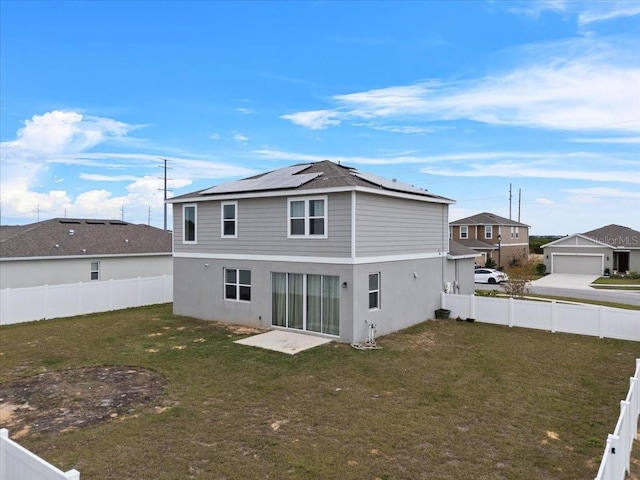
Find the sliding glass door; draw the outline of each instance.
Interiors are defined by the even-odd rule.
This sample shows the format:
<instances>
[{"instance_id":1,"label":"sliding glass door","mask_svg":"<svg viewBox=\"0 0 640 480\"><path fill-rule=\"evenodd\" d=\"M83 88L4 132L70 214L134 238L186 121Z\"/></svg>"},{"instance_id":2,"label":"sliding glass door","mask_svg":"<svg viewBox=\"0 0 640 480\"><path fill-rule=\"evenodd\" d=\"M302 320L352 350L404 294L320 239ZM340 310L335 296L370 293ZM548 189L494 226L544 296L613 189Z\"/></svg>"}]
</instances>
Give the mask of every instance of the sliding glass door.
<instances>
[{"instance_id":1,"label":"sliding glass door","mask_svg":"<svg viewBox=\"0 0 640 480\"><path fill-rule=\"evenodd\" d=\"M339 335L339 277L333 276L286 273L272 273L272 325L334 335Z\"/></svg>"}]
</instances>

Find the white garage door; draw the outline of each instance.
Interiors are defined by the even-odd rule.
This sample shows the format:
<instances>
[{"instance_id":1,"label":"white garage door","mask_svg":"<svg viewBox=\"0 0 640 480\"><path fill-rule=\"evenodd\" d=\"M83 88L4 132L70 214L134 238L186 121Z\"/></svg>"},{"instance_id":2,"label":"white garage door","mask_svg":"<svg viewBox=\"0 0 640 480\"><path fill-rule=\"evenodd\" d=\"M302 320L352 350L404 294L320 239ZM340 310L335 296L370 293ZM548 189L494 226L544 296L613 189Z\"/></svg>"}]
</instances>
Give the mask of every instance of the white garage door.
<instances>
[{"instance_id":1,"label":"white garage door","mask_svg":"<svg viewBox=\"0 0 640 480\"><path fill-rule=\"evenodd\" d=\"M602 275L602 256L580 255L557 255L553 255L553 262L552 273L580 274L589 275Z\"/></svg>"}]
</instances>

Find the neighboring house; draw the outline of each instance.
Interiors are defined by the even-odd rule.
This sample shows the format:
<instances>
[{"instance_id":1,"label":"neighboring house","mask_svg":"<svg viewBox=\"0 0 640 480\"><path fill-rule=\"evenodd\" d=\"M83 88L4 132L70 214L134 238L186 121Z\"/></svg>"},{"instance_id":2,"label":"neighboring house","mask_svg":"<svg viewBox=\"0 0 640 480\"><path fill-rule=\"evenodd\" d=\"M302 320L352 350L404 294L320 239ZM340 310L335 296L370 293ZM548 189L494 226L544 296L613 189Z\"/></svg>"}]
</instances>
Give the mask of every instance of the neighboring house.
<instances>
[{"instance_id":1,"label":"neighboring house","mask_svg":"<svg viewBox=\"0 0 640 480\"><path fill-rule=\"evenodd\" d=\"M573 234L543 245L544 260L548 273L561 273L603 275L606 269L611 273L633 271L640 271L640 232L627 227L613 224L580 234Z\"/></svg>"},{"instance_id":2,"label":"neighboring house","mask_svg":"<svg viewBox=\"0 0 640 480\"><path fill-rule=\"evenodd\" d=\"M482 256L480 263L484 266L488 258L492 258L499 267L507 265L518 260L528 260L529 254L529 225L499 216L492 213L485 212L457 220L450 223L449 238L477 252Z\"/></svg>"},{"instance_id":3,"label":"neighboring house","mask_svg":"<svg viewBox=\"0 0 640 480\"><path fill-rule=\"evenodd\" d=\"M114 220L65 219L57 218L21 226L0 226L0 288L14 288L96 281L103 280L172 275L172 233L157 228Z\"/></svg>"},{"instance_id":4,"label":"neighboring house","mask_svg":"<svg viewBox=\"0 0 640 480\"><path fill-rule=\"evenodd\" d=\"M174 238L174 313L200 318L268 328L282 328L327 335L345 343L366 340L371 324L375 324L378 334L385 334L432 318L440 303L440 293L447 284L463 293L472 293L474 253L469 250L450 252L447 232L449 199L393 180L388 180L328 161L300 164L173 198Z\"/></svg>"}]
</instances>

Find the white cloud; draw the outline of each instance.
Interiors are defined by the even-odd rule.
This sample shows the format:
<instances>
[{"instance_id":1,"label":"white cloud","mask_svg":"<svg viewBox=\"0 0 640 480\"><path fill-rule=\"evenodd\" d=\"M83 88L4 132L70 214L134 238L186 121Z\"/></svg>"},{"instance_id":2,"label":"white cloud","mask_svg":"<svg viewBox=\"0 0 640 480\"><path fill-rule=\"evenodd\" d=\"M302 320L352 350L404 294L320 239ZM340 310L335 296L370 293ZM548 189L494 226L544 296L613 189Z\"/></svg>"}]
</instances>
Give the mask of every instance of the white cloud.
<instances>
[{"instance_id":1,"label":"white cloud","mask_svg":"<svg viewBox=\"0 0 640 480\"><path fill-rule=\"evenodd\" d=\"M290 120L294 124L309 128L313 130L325 129L330 126L336 126L340 124L339 113L329 110L320 110L314 111L300 112L292 114L282 115L281 118L286 120Z\"/></svg>"},{"instance_id":2,"label":"white cloud","mask_svg":"<svg viewBox=\"0 0 640 480\"><path fill-rule=\"evenodd\" d=\"M95 174L81 173L78 177L84 180L94 181L109 182L135 181L137 177L133 175L111 175Z\"/></svg>"},{"instance_id":3,"label":"white cloud","mask_svg":"<svg viewBox=\"0 0 640 480\"><path fill-rule=\"evenodd\" d=\"M482 78L446 83L437 79L412 85L396 86L348 94L335 95L331 98L337 108L293 113L280 117L299 125L312 129L322 129L339 125L346 120L399 119L419 119L423 121L449 121L465 119L490 124L561 130L577 130L623 132L640 131L638 116L640 105L637 87L640 82L640 68L628 59L639 45L606 44L590 39L579 39L552 44L531 46L520 50L521 55L530 59L520 59L521 64L504 73L496 73ZM539 57L551 59L542 61Z\"/></svg>"},{"instance_id":4,"label":"white cloud","mask_svg":"<svg viewBox=\"0 0 640 480\"><path fill-rule=\"evenodd\" d=\"M578 180L598 182L622 182L640 184L640 172L636 171L612 170L603 171L599 170L584 170L552 168L546 164L535 165L531 163L498 162L491 164L477 164L469 165L464 169L430 167L421 169L423 173L435 175L466 177L536 178L559 180Z\"/></svg>"},{"instance_id":5,"label":"white cloud","mask_svg":"<svg viewBox=\"0 0 640 480\"><path fill-rule=\"evenodd\" d=\"M626 191L618 188L596 187L590 187L592 188L570 189L563 190L566 192L576 195L581 195L593 197L618 198L635 199L640 199L640 191Z\"/></svg>"},{"instance_id":6,"label":"white cloud","mask_svg":"<svg viewBox=\"0 0 640 480\"><path fill-rule=\"evenodd\" d=\"M220 135L221 134L215 133L212 134L208 137L213 140L219 140L221 138Z\"/></svg>"},{"instance_id":7,"label":"white cloud","mask_svg":"<svg viewBox=\"0 0 640 480\"><path fill-rule=\"evenodd\" d=\"M635 16L640 14L640 3L636 2L624 1L626 2L592 2L586 5L587 8L578 14L578 24L582 25L619 18Z\"/></svg>"},{"instance_id":8,"label":"white cloud","mask_svg":"<svg viewBox=\"0 0 640 480\"><path fill-rule=\"evenodd\" d=\"M640 144L640 137L594 137L592 138L572 138L568 140L575 143L590 143L613 144Z\"/></svg>"},{"instance_id":9,"label":"white cloud","mask_svg":"<svg viewBox=\"0 0 640 480\"><path fill-rule=\"evenodd\" d=\"M570 16L575 17L578 25L583 26L588 24L621 18L634 16L640 14L640 4L636 1L590 1L560 0L548 0L530 1L528 0L514 5L512 2L505 2L507 11L516 14L525 15L537 19L542 13L549 12L560 14L566 17Z\"/></svg>"},{"instance_id":10,"label":"white cloud","mask_svg":"<svg viewBox=\"0 0 640 480\"><path fill-rule=\"evenodd\" d=\"M245 143L250 140L249 139L249 138L243 134L238 132L233 132L233 137L232 135L233 140L239 143Z\"/></svg>"},{"instance_id":11,"label":"white cloud","mask_svg":"<svg viewBox=\"0 0 640 480\"><path fill-rule=\"evenodd\" d=\"M25 126L18 131L16 140L8 143L8 147L17 147L34 151L51 153L62 152L75 152L82 151L95 146L109 138L116 138L125 136L130 131L137 127L111 119L92 116L85 116L77 112L63 111L54 111L39 115L35 115L29 120L25 120Z\"/></svg>"},{"instance_id":12,"label":"white cloud","mask_svg":"<svg viewBox=\"0 0 640 480\"><path fill-rule=\"evenodd\" d=\"M127 134L137 127L112 119L83 115L76 112L51 111L41 115L33 115L17 133L15 140L0 143L0 210L3 219L36 219L38 213L45 218L66 216L120 218L122 206L126 209L125 220L146 222L149 207L156 211L163 209L163 196L162 161L159 156L146 153L94 151L99 147L116 140L118 149L135 144ZM171 177L168 181L168 189L175 190L190 185L195 178L222 178L254 174L253 170L244 167L216 162L208 156L197 158L162 156L170 161ZM77 180L114 183L113 191L102 189L85 189L86 183L77 184ZM65 180L66 190L44 190L41 185L58 182L63 175ZM78 167L97 170L77 172ZM119 171L109 175L108 171Z\"/></svg>"},{"instance_id":13,"label":"white cloud","mask_svg":"<svg viewBox=\"0 0 640 480\"><path fill-rule=\"evenodd\" d=\"M534 200L535 205L536 204L545 205L554 205L555 203L555 202L549 199L545 198L538 198Z\"/></svg>"},{"instance_id":14,"label":"white cloud","mask_svg":"<svg viewBox=\"0 0 640 480\"><path fill-rule=\"evenodd\" d=\"M236 111L243 114L254 114L255 112L256 111L246 108L236 108Z\"/></svg>"},{"instance_id":15,"label":"white cloud","mask_svg":"<svg viewBox=\"0 0 640 480\"><path fill-rule=\"evenodd\" d=\"M411 125L381 125L374 122L368 122L366 123L353 123L353 126L370 128L370 129L382 131L386 131L394 133L413 134L421 135L433 133L443 129L432 127L422 127Z\"/></svg>"}]
</instances>

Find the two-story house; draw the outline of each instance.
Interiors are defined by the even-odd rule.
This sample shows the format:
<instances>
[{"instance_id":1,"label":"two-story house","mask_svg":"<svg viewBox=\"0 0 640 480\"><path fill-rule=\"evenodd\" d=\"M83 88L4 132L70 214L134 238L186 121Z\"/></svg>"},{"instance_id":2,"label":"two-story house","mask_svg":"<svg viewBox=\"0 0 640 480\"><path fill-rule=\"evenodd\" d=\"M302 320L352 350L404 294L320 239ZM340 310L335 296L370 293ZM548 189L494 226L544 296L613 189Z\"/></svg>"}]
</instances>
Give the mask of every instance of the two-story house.
<instances>
[{"instance_id":1,"label":"two-story house","mask_svg":"<svg viewBox=\"0 0 640 480\"><path fill-rule=\"evenodd\" d=\"M446 286L462 293L473 292L473 261L476 253L460 246L450 253L447 231L450 199L392 180L388 180L328 161L295 165L173 198L174 236L174 312L199 318L270 328L280 328L326 335L343 342L365 341L370 324L375 324L378 334L385 334L431 318L440 304L440 293Z\"/></svg>"},{"instance_id":2,"label":"two-story house","mask_svg":"<svg viewBox=\"0 0 640 480\"><path fill-rule=\"evenodd\" d=\"M0 226L0 288L18 288L86 282L172 275L172 233L151 226L135 224L117 220L62 218L56 218L26 225L14 226Z\"/></svg>"},{"instance_id":3,"label":"two-story house","mask_svg":"<svg viewBox=\"0 0 640 480\"><path fill-rule=\"evenodd\" d=\"M488 258L492 259L498 267L502 267L514 261L521 260L527 260L529 256L529 225L509 219L487 212L483 212L475 215L457 220L450 223L449 238L477 252L482 256L481 262L484 266Z\"/></svg>"}]
</instances>

